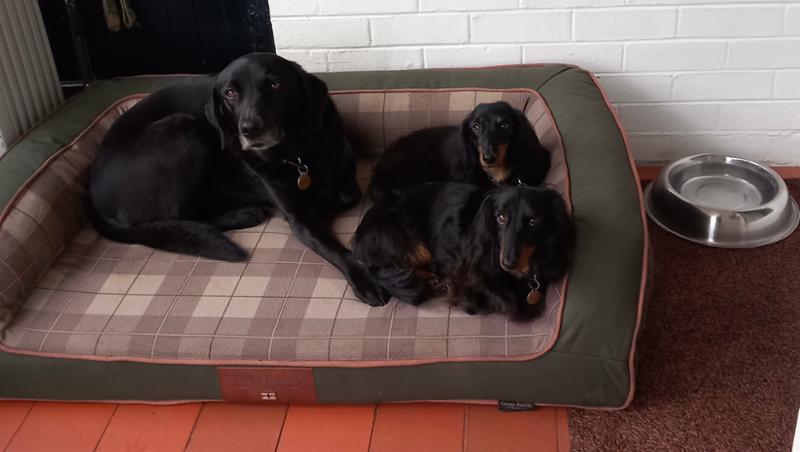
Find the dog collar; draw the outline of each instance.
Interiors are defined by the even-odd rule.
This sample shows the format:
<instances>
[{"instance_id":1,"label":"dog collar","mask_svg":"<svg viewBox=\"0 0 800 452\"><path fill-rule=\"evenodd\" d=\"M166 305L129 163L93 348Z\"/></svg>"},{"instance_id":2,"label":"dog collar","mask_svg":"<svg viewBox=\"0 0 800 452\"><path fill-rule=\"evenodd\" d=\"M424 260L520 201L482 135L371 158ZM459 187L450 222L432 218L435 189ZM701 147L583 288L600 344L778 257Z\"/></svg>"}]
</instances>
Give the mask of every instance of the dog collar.
<instances>
[{"instance_id":1,"label":"dog collar","mask_svg":"<svg viewBox=\"0 0 800 452\"><path fill-rule=\"evenodd\" d=\"M296 183L298 188L302 191L307 190L311 185L312 180L309 173L309 169L307 165L303 163L302 159L299 156L295 162L288 159L283 159L282 162L297 169L298 173L298 177Z\"/></svg>"}]
</instances>

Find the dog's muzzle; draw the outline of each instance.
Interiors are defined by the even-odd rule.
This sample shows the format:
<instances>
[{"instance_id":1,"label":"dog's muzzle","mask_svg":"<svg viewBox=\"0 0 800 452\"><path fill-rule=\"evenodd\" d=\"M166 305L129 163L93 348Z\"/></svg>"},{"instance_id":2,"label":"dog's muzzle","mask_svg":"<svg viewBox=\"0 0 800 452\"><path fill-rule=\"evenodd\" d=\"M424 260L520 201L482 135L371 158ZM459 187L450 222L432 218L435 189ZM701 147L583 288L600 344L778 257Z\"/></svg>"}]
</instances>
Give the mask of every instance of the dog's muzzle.
<instances>
[{"instance_id":1,"label":"dog's muzzle","mask_svg":"<svg viewBox=\"0 0 800 452\"><path fill-rule=\"evenodd\" d=\"M269 133L256 137L246 137L240 133L239 138L240 144L243 150L250 151L264 151L276 147L284 139L284 133L280 130L279 132Z\"/></svg>"},{"instance_id":2,"label":"dog's muzzle","mask_svg":"<svg viewBox=\"0 0 800 452\"><path fill-rule=\"evenodd\" d=\"M487 147L483 146L479 146L478 150L481 165L485 167L492 167L503 162L508 145L506 144L499 144L495 147L489 146L491 153L486 153Z\"/></svg>"},{"instance_id":3,"label":"dog's muzzle","mask_svg":"<svg viewBox=\"0 0 800 452\"><path fill-rule=\"evenodd\" d=\"M478 152L481 165L485 167L492 166L497 163L497 158L495 153L493 152L490 154L486 152L487 148L483 146L478 146Z\"/></svg>"},{"instance_id":4,"label":"dog's muzzle","mask_svg":"<svg viewBox=\"0 0 800 452\"><path fill-rule=\"evenodd\" d=\"M536 249L536 246L524 246L521 250L519 255L515 261L505 258L502 248L499 257L500 267L505 271L514 275L514 276L521 277L525 275L529 272L531 264L531 259Z\"/></svg>"}]
</instances>

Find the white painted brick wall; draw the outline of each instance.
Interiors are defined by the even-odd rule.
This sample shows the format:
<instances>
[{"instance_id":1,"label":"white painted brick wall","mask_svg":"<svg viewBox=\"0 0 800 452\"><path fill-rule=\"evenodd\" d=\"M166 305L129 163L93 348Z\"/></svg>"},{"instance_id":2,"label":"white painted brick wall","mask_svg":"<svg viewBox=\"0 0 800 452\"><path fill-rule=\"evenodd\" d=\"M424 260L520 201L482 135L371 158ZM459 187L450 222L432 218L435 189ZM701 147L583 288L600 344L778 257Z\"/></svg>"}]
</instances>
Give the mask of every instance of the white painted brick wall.
<instances>
[{"instance_id":1,"label":"white painted brick wall","mask_svg":"<svg viewBox=\"0 0 800 452\"><path fill-rule=\"evenodd\" d=\"M531 11L513 12L487 13L472 14L470 38L471 42L490 43L515 42L525 43L553 41L569 41L571 30L571 13L566 11L547 12Z\"/></svg>"},{"instance_id":2,"label":"white painted brick wall","mask_svg":"<svg viewBox=\"0 0 800 452\"><path fill-rule=\"evenodd\" d=\"M697 129L704 130L712 130L717 128L719 121L719 104L678 104L670 103L630 104L619 105L619 112L627 130L632 133L641 132L656 132L677 133L690 132Z\"/></svg>"},{"instance_id":3,"label":"white painted brick wall","mask_svg":"<svg viewBox=\"0 0 800 452\"><path fill-rule=\"evenodd\" d=\"M319 0L321 14L350 14L359 15L373 13L387 14L392 13L417 12L417 0L380 0L358 1L326 0Z\"/></svg>"},{"instance_id":4,"label":"white painted brick wall","mask_svg":"<svg viewBox=\"0 0 800 452\"><path fill-rule=\"evenodd\" d=\"M728 67L744 69L769 69L796 68L800 67L800 39L779 38L775 39L744 40L729 42Z\"/></svg>"},{"instance_id":5,"label":"white painted brick wall","mask_svg":"<svg viewBox=\"0 0 800 452\"><path fill-rule=\"evenodd\" d=\"M276 37L276 44L280 44L282 48L310 48L329 47L333 48L340 47L365 47L370 45L369 22L364 18L302 18L300 19L287 19L273 22L273 30Z\"/></svg>"},{"instance_id":6,"label":"white painted brick wall","mask_svg":"<svg viewBox=\"0 0 800 452\"><path fill-rule=\"evenodd\" d=\"M623 52L624 46L620 43L567 43L563 44L536 44L523 46L523 63L552 63L556 62L580 65L587 68L591 67L594 72L618 73L622 70Z\"/></svg>"},{"instance_id":7,"label":"white painted brick wall","mask_svg":"<svg viewBox=\"0 0 800 452\"><path fill-rule=\"evenodd\" d=\"M800 99L800 71L788 71L786 72L780 72L776 74L773 96L775 98Z\"/></svg>"},{"instance_id":8,"label":"white painted brick wall","mask_svg":"<svg viewBox=\"0 0 800 452\"><path fill-rule=\"evenodd\" d=\"M785 21L784 30L785 34L789 35L800 36L800 4L795 6L788 6Z\"/></svg>"},{"instance_id":9,"label":"white painted brick wall","mask_svg":"<svg viewBox=\"0 0 800 452\"><path fill-rule=\"evenodd\" d=\"M405 69L418 69L423 68L423 52L421 48L385 48L381 49L367 49L333 50L328 53L328 65L327 69L333 72L343 71L366 70Z\"/></svg>"},{"instance_id":10,"label":"white painted brick wall","mask_svg":"<svg viewBox=\"0 0 800 452\"><path fill-rule=\"evenodd\" d=\"M437 68L468 67L517 63L521 62L521 46L489 45L476 47L454 46L428 48L424 49L424 59L425 67Z\"/></svg>"},{"instance_id":11,"label":"white painted brick wall","mask_svg":"<svg viewBox=\"0 0 800 452\"><path fill-rule=\"evenodd\" d=\"M714 6L712 7L689 7L681 9L677 36L682 37L705 38L714 37L759 37L780 35L783 26L785 6L746 6L724 7Z\"/></svg>"},{"instance_id":12,"label":"white painted brick wall","mask_svg":"<svg viewBox=\"0 0 800 452\"><path fill-rule=\"evenodd\" d=\"M469 18L467 14L438 14L436 15L402 15L383 17L377 17L370 20L370 26L373 46L426 44L433 42L444 44L465 43L469 41Z\"/></svg>"},{"instance_id":13,"label":"white painted brick wall","mask_svg":"<svg viewBox=\"0 0 800 452\"><path fill-rule=\"evenodd\" d=\"M659 71L666 72L720 69L725 68L727 43L720 41L707 41L694 40L690 41L678 40L651 43L647 42L635 42L626 44L625 53L625 70L631 72L648 72Z\"/></svg>"},{"instance_id":14,"label":"white painted brick wall","mask_svg":"<svg viewBox=\"0 0 800 452\"><path fill-rule=\"evenodd\" d=\"M647 8L637 8L633 9L583 9L574 11L573 32L573 41L593 41L647 39L669 38L674 36L677 20L677 11L673 8L661 8L657 9Z\"/></svg>"},{"instance_id":15,"label":"white painted brick wall","mask_svg":"<svg viewBox=\"0 0 800 452\"><path fill-rule=\"evenodd\" d=\"M518 0L460 0L456 1L452 0L419 0L420 11L424 12L445 11L480 11L491 10L495 11L516 9L518 5Z\"/></svg>"},{"instance_id":16,"label":"white painted brick wall","mask_svg":"<svg viewBox=\"0 0 800 452\"><path fill-rule=\"evenodd\" d=\"M664 74L608 74L599 76L602 85L606 91L608 97L616 102L634 103L641 102L667 102L671 100L672 96L672 90L673 76Z\"/></svg>"},{"instance_id":17,"label":"white painted brick wall","mask_svg":"<svg viewBox=\"0 0 800 452\"><path fill-rule=\"evenodd\" d=\"M754 99L765 99L770 98L772 91L774 74L768 71L762 72L714 72L706 73L698 72L677 74L673 76L673 86L672 99L679 101L719 100Z\"/></svg>"},{"instance_id":18,"label":"white painted brick wall","mask_svg":"<svg viewBox=\"0 0 800 452\"><path fill-rule=\"evenodd\" d=\"M699 152L732 153L777 164L800 164L800 0L465 0L272 0L270 4L278 52L315 72L357 70L405 69L432 67L469 67L503 64L559 62L579 65L596 73L618 111L627 130L637 158L643 162L660 162Z\"/></svg>"}]
</instances>

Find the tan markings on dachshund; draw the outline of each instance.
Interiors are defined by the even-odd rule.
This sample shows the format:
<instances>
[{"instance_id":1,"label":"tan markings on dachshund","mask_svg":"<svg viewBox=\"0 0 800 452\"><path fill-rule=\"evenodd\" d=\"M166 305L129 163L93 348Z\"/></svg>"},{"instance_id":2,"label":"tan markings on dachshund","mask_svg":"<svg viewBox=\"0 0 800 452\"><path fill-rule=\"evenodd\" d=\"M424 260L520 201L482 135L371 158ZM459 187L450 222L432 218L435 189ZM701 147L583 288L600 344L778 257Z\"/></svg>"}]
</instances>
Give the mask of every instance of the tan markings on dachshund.
<instances>
[{"instance_id":1,"label":"tan markings on dachshund","mask_svg":"<svg viewBox=\"0 0 800 452\"><path fill-rule=\"evenodd\" d=\"M421 269L415 269L414 271L416 275L423 279L430 280L438 280L438 275L429 271Z\"/></svg>"},{"instance_id":2,"label":"tan markings on dachshund","mask_svg":"<svg viewBox=\"0 0 800 452\"><path fill-rule=\"evenodd\" d=\"M531 258L536 251L536 247L533 245L526 245L522 247L522 251L519 256L519 259L516 266L509 270L504 269L502 264L500 264L500 269L510 273L519 278L527 277L531 267ZM503 262L503 247L501 244L500 249L500 255L497 257L499 262Z\"/></svg>"},{"instance_id":3,"label":"tan markings on dachshund","mask_svg":"<svg viewBox=\"0 0 800 452\"><path fill-rule=\"evenodd\" d=\"M507 166L505 158L508 144L500 144L497 148L496 164L491 165L487 165L483 158L483 152L479 149L479 154L481 165L484 170L494 183L501 183L506 181L510 176L510 171Z\"/></svg>"},{"instance_id":4,"label":"tan markings on dachshund","mask_svg":"<svg viewBox=\"0 0 800 452\"><path fill-rule=\"evenodd\" d=\"M535 251L536 247L532 245L527 245L522 247L519 260L514 268L510 270L502 269L519 277L522 277L526 276L530 269L530 264L531 258ZM502 262L503 254L503 250L501 246L499 258L500 262Z\"/></svg>"},{"instance_id":5,"label":"tan markings on dachshund","mask_svg":"<svg viewBox=\"0 0 800 452\"><path fill-rule=\"evenodd\" d=\"M432 256L429 250L421 243L417 243L410 251L407 257L410 266L415 267L424 267L428 265L432 261Z\"/></svg>"},{"instance_id":6,"label":"tan markings on dachshund","mask_svg":"<svg viewBox=\"0 0 800 452\"><path fill-rule=\"evenodd\" d=\"M522 247L520 258L514 270L518 272L525 273L529 272L530 266L530 262L533 255L535 251L536 247L532 245L527 245Z\"/></svg>"}]
</instances>

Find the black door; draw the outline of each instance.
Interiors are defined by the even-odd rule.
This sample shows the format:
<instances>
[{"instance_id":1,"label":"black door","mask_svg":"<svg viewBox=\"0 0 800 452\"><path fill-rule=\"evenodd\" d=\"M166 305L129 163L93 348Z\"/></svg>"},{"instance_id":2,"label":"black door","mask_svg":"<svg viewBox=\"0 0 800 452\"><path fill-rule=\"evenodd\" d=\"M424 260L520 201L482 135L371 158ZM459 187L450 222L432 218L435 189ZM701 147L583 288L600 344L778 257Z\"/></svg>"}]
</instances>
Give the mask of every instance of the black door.
<instances>
[{"instance_id":1,"label":"black door","mask_svg":"<svg viewBox=\"0 0 800 452\"><path fill-rule=\"evenodd\" d=\"M183 73L205 73L219 71L236 57L255 51L275 51L267 0L127 0L137 17L137 25L114 32L108 29L101 0L39 0L61 81L89 81L85 79L144 74Z\"/></svg>"}]
</instances>

